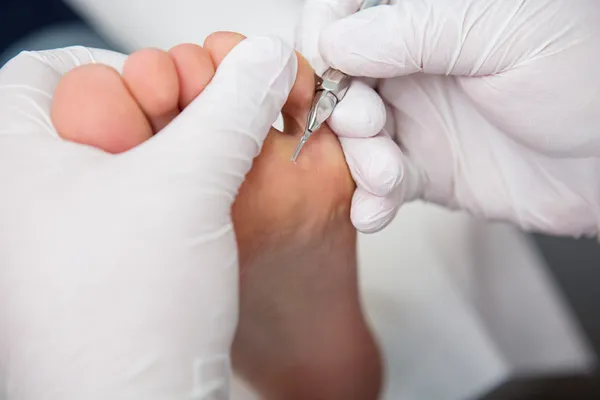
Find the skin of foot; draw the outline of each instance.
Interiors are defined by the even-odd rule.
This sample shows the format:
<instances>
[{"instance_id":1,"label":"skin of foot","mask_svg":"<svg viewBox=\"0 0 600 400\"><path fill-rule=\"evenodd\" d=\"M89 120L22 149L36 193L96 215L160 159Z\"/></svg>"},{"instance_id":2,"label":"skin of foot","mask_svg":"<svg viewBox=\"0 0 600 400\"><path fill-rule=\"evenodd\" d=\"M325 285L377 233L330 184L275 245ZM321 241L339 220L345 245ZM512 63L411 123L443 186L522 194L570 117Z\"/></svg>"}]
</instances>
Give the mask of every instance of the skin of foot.
<instances>
[{"instance_id":1,"label":"skin of foot","mask_svg":"<svg viewBox=\"0 0 600 400\"><path fill-rule=\"evenodd\" d=\"M289 160L301 135L314 92L314 74L308 63L299 55L298 77L283 112L285 128L283 133L272 129L235 201L232 211L240 258L240 314L238 328L232 349L232 362L237 373L246 380L266 399L377 399L381 384L381 365L379 352L363 316L359 299L356 252L356 232L350 221L349 210L354 187L338 140L326 126L312 136L295 165ZM55 90L51 116L58 133L67 140L94 146L114 154L126 151L149 139L178 115L210 82L221 61L244 37L236 33L220 32L210 36L202 47L192 44L179 45L167 52L155 49L140 50L128 57L121 74L107 66L95 64L78 67L65 75Z\"/></svg>"}]
</instances>

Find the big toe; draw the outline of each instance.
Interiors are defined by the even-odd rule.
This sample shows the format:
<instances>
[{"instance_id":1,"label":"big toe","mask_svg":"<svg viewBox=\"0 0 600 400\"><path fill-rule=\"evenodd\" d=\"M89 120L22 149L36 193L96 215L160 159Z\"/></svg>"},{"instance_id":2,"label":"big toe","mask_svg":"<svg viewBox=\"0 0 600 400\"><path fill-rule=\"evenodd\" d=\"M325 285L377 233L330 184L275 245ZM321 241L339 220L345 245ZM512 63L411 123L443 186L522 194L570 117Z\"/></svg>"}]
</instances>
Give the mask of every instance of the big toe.
<instances>
[{"instance_id":1,"label":"big toe","mask_svg":"<svg viewBox=\"0 0 600 400\"><path fill-rule=\"evenodd\" d=\"M61 80L55 91L52 104L51 115L54 126L61 137L67 140L96 147L111 153L120 153L132 148L152 136L151 126L135 100L129 92L119 73L113 68L100 64L89 64L74 69L66 74Z\"/></svg>"}]
</instances>

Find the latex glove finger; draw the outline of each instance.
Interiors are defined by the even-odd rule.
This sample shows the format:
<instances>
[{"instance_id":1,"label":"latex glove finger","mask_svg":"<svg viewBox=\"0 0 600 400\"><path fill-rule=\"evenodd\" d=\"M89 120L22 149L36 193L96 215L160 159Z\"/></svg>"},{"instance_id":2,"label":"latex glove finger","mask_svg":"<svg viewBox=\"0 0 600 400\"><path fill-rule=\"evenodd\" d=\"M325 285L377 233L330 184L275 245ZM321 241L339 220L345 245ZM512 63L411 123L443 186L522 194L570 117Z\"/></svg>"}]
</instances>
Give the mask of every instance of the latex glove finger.
<instances>
[{"instance_id":1,"label":"latex glove finger","mask_svg":"<svg viewBox=\"0 0 600 400\"><path fill-rule=\"evenodd\" d=\"M356 12L360 4L361 0L306 0L302 13L300 22L296 34L296 48L309 62L313 67L318 75L321 75L329 66L320 54L319 43L320 35L324 28L328 26L333 22L352 14Z\"/></svg>"},{"instance_id":2,"label":"latex glove finger","mask_svg":"<svg viewBox=\"0 0 600 400\"><path fill-rule=\"evenodd\" d=\"M328 121L328 124L337 135L342 137L357 138L373 137L382 131L386 123L386 110L385 105L381 98L367 82L355 79L352 83L346 95L336 108L334 112Z\"/></svg>"},{"instance_id":3,"label":"latex glove finger","mask_svg":"<svg viewBox=\"0 0 600 400\"><path fill-rule=\"evenodd\" d=\"M355 192L352 199L351 220L354 226L361 232L365 234L371 234L376 233L384 229L391 223L398 213L400 206L400 202L396 200L393 196L378 197L359 187Z\"/></svg>"},{"instance_id":4,"label":"latex glove finger","mask_svg":"<svg viewBox=\"0 0 600 400\"><path fill-rule=\"evenodd\" d=\"M73 68L86 64L97 63L108 65L120 71L126 59L125 55L107 50L91 49L83 47L71 47L62 49L34 52L23 52L8 62L0 71L0 132L4 133L15 134L37 132L45 132L52 136L59 138L51 122L50 113L53 93L62 76Z\"/></svg>"},{"instance_id":5,"label":"latex glove finger","mask_svg":"<svg viewBox=\"0 0 600 400\"><path fill-rule=\"evenodd\" d=\"M470 3L469 9L465 11L465 5L443 0L405 0L392 5L377 6L349 16L327 26L319 35L319 50L326 63L350 75L380 78L388 78L422 71L427 73L480 76L498 72L509 60L489 59L481 56L488 50L488 43L493 41L498 26L492 22L508 20L522 2L521 0L495 1L482 1ZM346 12L346 4L338 5L339 13ZM314 26L322 22L313 16ZM467 21L465 15L478 15Z\"/></svg>"},{"instance_id":6,"label":"latex glove finger","mask_svg":"<svg viewBox=\"0 0 600 400\"><path fill-rule=\"evenodd\" d=\"M189 190L200 187L211 192L204 199L205 211L212 216L229 217L229 211L235 195L252 164L253 159L259 154L269 129L276 120L288 97L296 78L298 63L295 51L278 38L263 37L244 40L231 51L218 68L214 77L201 96L194 100L172 123L151 139L123 156L141 161L157 172L157 181L161 175L167 183L171 179L167 173L177 170L186 171L192 179L184 189Z\"/></svg>"},{"instance_id":7,"label":"latex glove finger","mask_svg":"<svg viewBox=\"0 0 600 400\"><path fill-rule=\"evenodd\" d=\"M385 228L395 216L400 205L408 201L414 200L420 196L422 182L421 176L413 164L386 133L382 133L372 138L340 138L341 143L349 168L358 188L353 200L351 215L352 221L356 228L363 233L373 233Z\"/></svg>"}]
</instances>

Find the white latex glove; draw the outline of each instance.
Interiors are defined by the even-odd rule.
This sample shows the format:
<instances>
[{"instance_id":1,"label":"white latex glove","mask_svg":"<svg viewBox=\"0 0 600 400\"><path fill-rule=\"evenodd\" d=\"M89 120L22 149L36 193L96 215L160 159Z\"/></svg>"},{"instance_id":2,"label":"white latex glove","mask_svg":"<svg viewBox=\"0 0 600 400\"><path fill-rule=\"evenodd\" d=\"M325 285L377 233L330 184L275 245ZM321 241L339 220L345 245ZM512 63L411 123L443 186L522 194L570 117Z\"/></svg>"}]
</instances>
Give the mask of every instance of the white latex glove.
<instances>
[{"instance_id":1,"label":"white latex glove","mask_svg":"<svg viewBox=\"0 0 600 400\"><path fill-rule=\"evenodd\" d=\"M0 310L0 386L7 399L224 399L228 398L229 350L237 320L238 259L230 209L239 187L288 96L295 79L297 60L293 50L274 37L244 40L223 62L209 86L177 119L155 137L126 153L115 155L59 139L49 118L53 92L62 74L78 65L99 62L121 69L125 56L109 52L80 48L21 54L0 70Z\"/></svg>"},{"instance_id":2,"label":"white latex glove","mask_svg":"<svg viewBox=\"0 0 600 400\"><path fill-rule=\"evenodd\" d=\"M353 222L363 231L377 231L393 218L399 204L415 199L422 199L453 208L465 209L480 217L513 221L524 229L571 235L594 235L598 233L600 209L600 3L596 0L399 0L393 5L376 7L350 16L358 7L359 0L307 0L300 29L298 47L320 72L330 65L354 76L377 78L376 89L388 107L386 130L400 146L402 152L383 134L373 138L383 124L382 103L367 84L356 82L332 117L330 125L340 137L352 172L359 186L352 210Z\"/></svg>"}]
</instances>

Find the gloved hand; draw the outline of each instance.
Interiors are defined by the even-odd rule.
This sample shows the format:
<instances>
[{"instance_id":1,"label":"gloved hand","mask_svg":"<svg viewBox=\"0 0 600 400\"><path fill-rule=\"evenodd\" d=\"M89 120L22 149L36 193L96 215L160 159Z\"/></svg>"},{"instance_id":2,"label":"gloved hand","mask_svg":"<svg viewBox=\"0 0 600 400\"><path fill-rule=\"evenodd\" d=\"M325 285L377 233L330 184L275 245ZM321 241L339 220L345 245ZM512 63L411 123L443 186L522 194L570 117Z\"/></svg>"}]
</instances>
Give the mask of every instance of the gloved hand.
<instances>
[{"instance_id":1,"label":"gloved hand","mask_svg":"<svg viewBox=\"0 0 600 400\"><path fill-rule=\"evenodd\" d=\"M0 70L0 318L0 398L4 390L7 399L101 399L228 398L229 352L237 320L238 258L230 211L236 193L291 90L297 69L296 54L278 39L262 38L244 41L223 61L210 85L177 119L155 137L128 152L116 155L59 139L49 119L53 92L62 74L81 64L99 62L121 69L125 56L109 52L80 48L21 54Z\"/></svg>"},{"instance_id":2,"label":"gloved hand","mask_svg":"<svg viewBox=\"0 0 600 400\"><path fill-rule=\"evenodd\" d=\"M600 33L600 3L595 0L564 1L560 0L399 0L393 5L376 7L350 16L358 7L359 0L307 0L300 28L298 47L320 72L330 65L354 76L380 78L375 82L356 82L331 118L330 125L341 138L350 167L359 186L353 206L353 221L362 231L377 231L392 219L399 205L414 199L422 199L449 207L465 209L480 217L513 221L524 229L570 235L597 235L600 215ZM385 121L384 102L388 108L386 130L391 138L379 132Z\"/></svg>"}]
</instances>

